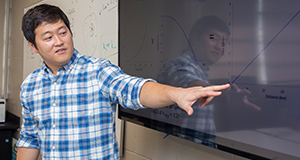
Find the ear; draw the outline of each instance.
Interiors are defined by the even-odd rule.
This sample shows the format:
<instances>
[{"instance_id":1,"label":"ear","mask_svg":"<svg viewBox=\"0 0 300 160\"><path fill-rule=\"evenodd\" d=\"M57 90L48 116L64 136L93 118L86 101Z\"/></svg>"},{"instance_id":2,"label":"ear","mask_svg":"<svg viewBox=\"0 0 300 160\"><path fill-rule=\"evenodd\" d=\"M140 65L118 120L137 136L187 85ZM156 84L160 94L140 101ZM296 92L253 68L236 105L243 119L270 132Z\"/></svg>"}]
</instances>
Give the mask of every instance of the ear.
<instances>
[{"instance_id":1,"label":"ear","mask_svg":"<svg viewBox=\"0 0 300 160\"><path fill-rule=\"evenodd\" d=\"M34 53L38 53L38 49L33 45L35 44L32 44L32 43L28 41L28 43Z\"/></svg>"}]
</instances>

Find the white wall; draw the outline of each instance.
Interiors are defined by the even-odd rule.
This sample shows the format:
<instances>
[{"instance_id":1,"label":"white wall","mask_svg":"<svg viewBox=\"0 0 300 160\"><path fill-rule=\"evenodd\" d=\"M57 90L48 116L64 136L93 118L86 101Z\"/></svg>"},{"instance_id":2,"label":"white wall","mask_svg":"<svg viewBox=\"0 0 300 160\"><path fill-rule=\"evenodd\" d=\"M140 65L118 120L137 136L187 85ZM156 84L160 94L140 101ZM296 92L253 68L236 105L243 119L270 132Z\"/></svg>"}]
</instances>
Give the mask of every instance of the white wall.
<instances>
[{"instance_id":1,"label":"white wall","mask_svg":"<svg viewBox=\"0 0 300 160\"><path fill-rule=\"evenodd\" d=\"M147 160L151 159L164 160L180 160L182 159L191 160L195 159L200 160L244 160L246 159L233 155L197 144L193 142L187 141L173 136L169 136L165 139L162 138L166 135L163 133L159 132L133 124L129 122L126 122L125 127L124 150L124 156L120 159L127 160ZM25 8L39 1L40 0L12 0L11 21L11 33L9 49L9 78L8 82L9 88L7 106L8 111L18 116L21 116L21 108L19 98L19 89L22 82L23 72L22 65L23 67L23 37L21 29L21 20L24 13L24 8Z\"/></svg>"},{"instance_id":2,"label":"white wall","mask_svg":"<svg viewBox=\"0 0 300 160\"><path fill-rule=\"evenodd\" d=\"M12 4L10 21L11 21L10 27L10 31L11 33L9 45L9 65L8 70L9 74L8 79L8 93L7 110L12 113L16 115L21 116L21 108L20 104L19 95L20 86L22 82L23 78L23 68L22 70L23 62L23 35L21 29L21 20L24 13L24 8L37 2L39 1L37 0L11 0Z\"/></svg>"},{"instance_id":3,"label":"white wall","mask_svg":"<svg viewBox=\"0 0 300 160\"><path fill-rule=\"evenodd\" d=\"M3 57L3 53L4 35L3 30L4 32L4 28L5 12L5 0L0 0L0 57ZM1 85L0 90L0 96L2 95L1 90L2 90L1 86L2 88L2 68L3 64L2 63L2 58L0 61L0 87Z\"/></svg>"}]
</instances>

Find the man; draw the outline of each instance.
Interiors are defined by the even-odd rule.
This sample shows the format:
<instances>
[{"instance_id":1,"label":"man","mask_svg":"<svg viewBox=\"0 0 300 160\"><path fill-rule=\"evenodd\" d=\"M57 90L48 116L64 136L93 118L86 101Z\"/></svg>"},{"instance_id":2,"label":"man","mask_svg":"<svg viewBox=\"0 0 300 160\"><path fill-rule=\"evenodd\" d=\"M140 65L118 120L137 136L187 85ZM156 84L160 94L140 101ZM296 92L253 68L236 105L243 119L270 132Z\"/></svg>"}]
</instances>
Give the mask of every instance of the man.
<instances>
[{"instance_id":1,"label":"man","mask_svg":"<svg viewBox=\"0 0 300 160\"><path fill-rule=\"evenodd\" d=\"M199 105L204 106L208 103L216 96L221 95L220 91L228 88L230 84L206 87L198 87L186 89L173 87L157 83L152 80L134 77L127 75L118 67L113 65L107 60L90 57L82 55L74 48L73 44L72 35L67 17L58 7L44 4L31 9L23 16L22 23L22 27L23 33L33 51L40 54L44 62L42 66L29 75L24 81L21 87L20 96L22 107L22 114L23 122L18 143L18 152L17 159L21 160L26 159L36 159L40 151L43 159L119 159L117 144L115 133L115 115L116 105L120 104L124 107L138 109L146 107L157 108L162 107L176 103L189 115L193 114L192 104L196 102L198 98L203 98Z\"/></svg>"}]
</instances>

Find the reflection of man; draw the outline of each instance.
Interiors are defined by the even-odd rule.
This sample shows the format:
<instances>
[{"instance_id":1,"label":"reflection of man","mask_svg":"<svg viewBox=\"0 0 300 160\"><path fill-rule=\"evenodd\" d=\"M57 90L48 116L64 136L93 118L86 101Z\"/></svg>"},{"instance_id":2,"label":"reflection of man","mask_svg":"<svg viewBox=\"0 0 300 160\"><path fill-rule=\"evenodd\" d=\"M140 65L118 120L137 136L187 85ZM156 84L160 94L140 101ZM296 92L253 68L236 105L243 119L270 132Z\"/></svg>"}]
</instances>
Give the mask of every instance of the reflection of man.
<instances>
[{"instance_id":1,"label":"reflection of man","mask_svg":"<svg viewBox=\"0 0 300 160\"><path fill-rule=\"evenodd\" d=\"M229 28L225 22L219 18L214 16L208 16L199 19L194 25L190 33L190 45L188 49L184 51L182 55L169 63L164 65L159 74L157 80L162 83L169 84L175 86L184 87L188 87L198 85L208 85L208 66L213 64L217 62L221 57L223 53L224 49L224 44L226 43L229 33Z\"/></svg>"},{"instance_id":2,"label":"reflection of man","mask_svg":"<svg viewBox=\"0 0 300 160\"><path fill-rule=\"evenodd\" d=\"M189 48L182 53L182 55L164 65L164 66L160 71L157 77L158 82L184 88L195 86L206 86L210 85L208 79L208 73L209 69L208 66L215 64L222 56L224 52L224 47L227 42L229 34L229 28L226 22L215 16L206 16L197 20L191 29L189 43ZM215 124L213 114L214 109L212 103L204 108L194 105L194 115L182 118L180 123L182 127L191 129L210 134L215 136ZM250 91L238 89L236 85L233 85L235 100L238 96L241 104L259 108L247 100L246 94ZM214 140L214 136L203 136L202 139L210 141ZM231 92L228 97L233 96ZM195 138L200 136L194 135Z\"/></svg>"},{"instance_id":3,"label":"reflection of man","mask_svg":"<svg viewBox=\"0 0 300 160\"><path fill-rule=\"evenodd\" d=\"M224 51L224 47L229 35L229 28L225 22L219 18L214 16L206 16L198 19L191 29L189 40L189 48L182 53L182 55L164 65L164 66L160 71L157 77L158 82L184 88L194 86L208 86L208 73L209 69L208 66L214 64L221 58ZM215 126L213 114L214 109L212 105L208 105L204 108L194 105L194 115L187 117L181 117L181 127L199 131L195 133L191 137L201 137L202 140L192 138L179 135L179 136L207 145L214 147L214 145L208 142L214 142ZM186 134L191 135L191 133L187 133L186 130L181 130Z\"/></svg>"}]
</instances>

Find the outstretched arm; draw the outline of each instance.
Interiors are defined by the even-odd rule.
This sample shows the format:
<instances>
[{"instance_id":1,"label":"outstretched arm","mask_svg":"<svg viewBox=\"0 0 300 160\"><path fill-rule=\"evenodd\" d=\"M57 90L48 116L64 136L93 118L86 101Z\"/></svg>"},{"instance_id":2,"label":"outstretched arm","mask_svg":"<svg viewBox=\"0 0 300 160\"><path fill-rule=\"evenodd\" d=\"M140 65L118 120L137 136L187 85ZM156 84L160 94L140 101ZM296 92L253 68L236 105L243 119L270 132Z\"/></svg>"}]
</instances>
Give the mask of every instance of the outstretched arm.
<instances>
[{"instance_id":1,"label":"outstretched arm","mask_svg":"<svg viewBox=\"0 0 300 160\"><path fill-rule=\"evenodd\" d=\"M147 107L154 108L159 108L167 106L172 104L177 103L179 107L186 111L188 115L192 115L193 113L192 105L199 99L202 98L202 99L199 105L203 107L207 104L216 96L222 95L221 94L221 90L227 89L230 85L229 84L223 85L216 85L205 87L197 86L199 87L183 88L179 88L161 84L154 82L146 82L143 86L141 90L140 96L140 100L141 104Z\"/></svg>"}]
</instances>

